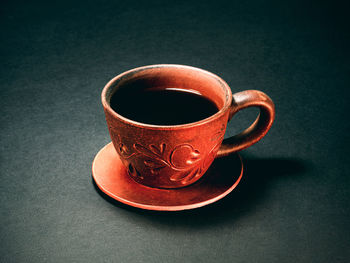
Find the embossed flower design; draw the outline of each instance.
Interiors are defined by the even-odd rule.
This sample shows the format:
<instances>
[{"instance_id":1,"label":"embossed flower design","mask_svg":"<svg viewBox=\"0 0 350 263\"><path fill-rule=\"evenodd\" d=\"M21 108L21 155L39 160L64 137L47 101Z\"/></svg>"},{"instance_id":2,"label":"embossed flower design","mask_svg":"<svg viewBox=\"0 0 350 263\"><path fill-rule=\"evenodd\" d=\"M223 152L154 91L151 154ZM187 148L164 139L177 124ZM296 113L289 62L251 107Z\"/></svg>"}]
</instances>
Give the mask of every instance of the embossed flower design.
<instances>
[{"instance_id":1,"label":"embossed flower design","mask_svg":"<svg viewBox=\"0 0 350 263\"><path fill-rule=\"evenodd\" d=\"M193 169L193 166L197 164L200 159L200 152L191 145L186 143L178 145L174 149L170 151L166 151L166 143L162 143L158 146L151 144L148 148L139 144L134 144L134 148L141 154L145 156L144 165L149 168L152 174L157 174L162 168L168 167L178 172L169 179L172 181L180 181L184 183L191 179L199 173L200 167Z\"/></svg>"},{"instance_id":2,"label":"embossed flower design","mask_svg":"<svg viewBox=\"0 0 350 263\"><path fill-rule=\"evenodd\" d=\"M132 157L142 156L142 160L145 167L154 175L159 174L160 171L165 168L171 168L174 172L170 178L171 181L186 184L203 173L215 158L216 153L220 146L224 135L225 125L222 126L219 131L214 134L210 141L213 146L204 160L200 151L188 143L183 143L176 146L172 149L168 147L166 143L152 144L146 146L139 143L135 143L129 147L123 142L118 133L114 132L111 127L111 135L114 141L117 145L116 150L122 158L126 160ZM136 170L130 163L129 165L129 173L135 176L137 175Z\"/></svg>"}]
</instances>

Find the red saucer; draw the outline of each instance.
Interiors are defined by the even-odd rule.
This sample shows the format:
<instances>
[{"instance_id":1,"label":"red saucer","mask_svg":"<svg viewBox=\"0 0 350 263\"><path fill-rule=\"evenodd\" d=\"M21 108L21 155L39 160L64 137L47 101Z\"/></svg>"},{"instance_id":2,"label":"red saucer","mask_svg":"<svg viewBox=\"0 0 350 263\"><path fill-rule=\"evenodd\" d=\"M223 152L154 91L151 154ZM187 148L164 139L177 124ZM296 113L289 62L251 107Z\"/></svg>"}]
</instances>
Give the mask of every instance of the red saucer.
<instances>
[{"instance_id":1,"label":"red saucer","mask_svg":"<svg viewBox=\"0 0 350 263\"><path fill-rule=\"evenodd\" d=\"M94 160L92 166L92 174L97 186L105 193L111 197L125 204L139 208L150 210L169 211L174 211L190 209L201 207L217 201L229 194L238 184L242 177L243 173L243 164L241 158L238 154L234 154L228 157L217 159L203 177L195 183L187 187L175 189L162 189L147 187L135 182L127 173L118 156L111 142L99 151Z\"/></svg>"}]
</instances>

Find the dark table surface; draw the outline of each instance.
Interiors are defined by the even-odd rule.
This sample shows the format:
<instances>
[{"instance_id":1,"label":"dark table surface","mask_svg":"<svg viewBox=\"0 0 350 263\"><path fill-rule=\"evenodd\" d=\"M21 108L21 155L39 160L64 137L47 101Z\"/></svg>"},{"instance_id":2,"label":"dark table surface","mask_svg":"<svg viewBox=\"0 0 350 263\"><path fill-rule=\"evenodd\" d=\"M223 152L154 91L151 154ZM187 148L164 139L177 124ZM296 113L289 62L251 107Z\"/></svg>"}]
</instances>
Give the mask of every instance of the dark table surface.
<instances>
[{"instance_id":1,"label":"dark table surface","mask_svg":"<svg viewBox=\"0 0 350 263\"><path fill-rule=\"evenodd\" d=\"M211 2L167 1L64 1L52 2L24 1L2 1L0 5L0 81L1 106L0 125L1 146L0 177L1 214L0 262L328 262L350 262L350 226L349 91L350 85L348 7L341 2L309 1L215 1ZM268 135L259 143L241 152L246 168L242 182L230 195L215 204L196 210L173 213L148 212L121 205L98 192L91 178L91 163L96 153L110 141L100 100L100 92L109 79L126 70L140 66L161 63L185 64L206 69L217 74L227 81L233 92L249 89L259 89L269 94L276 104L276 120ZM255 109L239 113L228 126L226 136L232 135L247 126L256 117Z\"/></svg>"}]
</instances>

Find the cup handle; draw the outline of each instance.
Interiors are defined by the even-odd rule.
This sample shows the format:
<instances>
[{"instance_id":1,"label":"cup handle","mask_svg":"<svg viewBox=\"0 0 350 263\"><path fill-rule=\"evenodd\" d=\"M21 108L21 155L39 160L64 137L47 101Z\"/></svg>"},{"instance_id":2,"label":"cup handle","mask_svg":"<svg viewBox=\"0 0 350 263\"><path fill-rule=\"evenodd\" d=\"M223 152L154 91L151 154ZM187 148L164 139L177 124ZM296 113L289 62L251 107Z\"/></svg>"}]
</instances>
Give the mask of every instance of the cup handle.
<instances>
[{"instance_id":1,"label":"cup handle","mask_svg":"<svg viewBox=\"0 0 350 263\"><path fill-rule=\"evenodd\" d=\"M224 139L222 144L219 149L216 157L221 157L226 156L234 152L239 151L248 147L259 141L263 137L264 137L270 128L273 122L275 115L275 107L273 102L268 95L260 91L256 90L247 90L233 94L233 98L232 102L228 121L230 121L234 114L243 109L250 107L259 107L260 111L259 115L252 125L242 132L236 135L226 139Z\"/></svg>"}]
</instances>

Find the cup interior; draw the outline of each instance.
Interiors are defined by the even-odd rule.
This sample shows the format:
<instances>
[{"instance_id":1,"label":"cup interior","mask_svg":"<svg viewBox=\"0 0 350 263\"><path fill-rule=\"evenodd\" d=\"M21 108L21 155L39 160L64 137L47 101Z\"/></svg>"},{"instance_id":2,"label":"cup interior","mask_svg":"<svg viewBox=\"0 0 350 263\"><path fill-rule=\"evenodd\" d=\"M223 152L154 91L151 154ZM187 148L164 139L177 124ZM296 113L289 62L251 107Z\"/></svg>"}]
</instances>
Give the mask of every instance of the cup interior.
<instances>
[{"instance_id":1,"label":"cup interior","mask_svg":"<svg viewBox=\"0 0 350 263\"><path fill-rule=\"evenodd\" d=\"M214 103L218 109L218 113L230 106L230 98L232 97L230 89L224 81L216 75L204 70L192 67L179 65L154 65L134 69L121 74L110 81L105 87L102 93L102 102L109 110L113 111L110 106L111 96L120 89L132 89L132 94L146 90L169 90L188 91L203 96Z\"/></svg>"}]
</instances>

